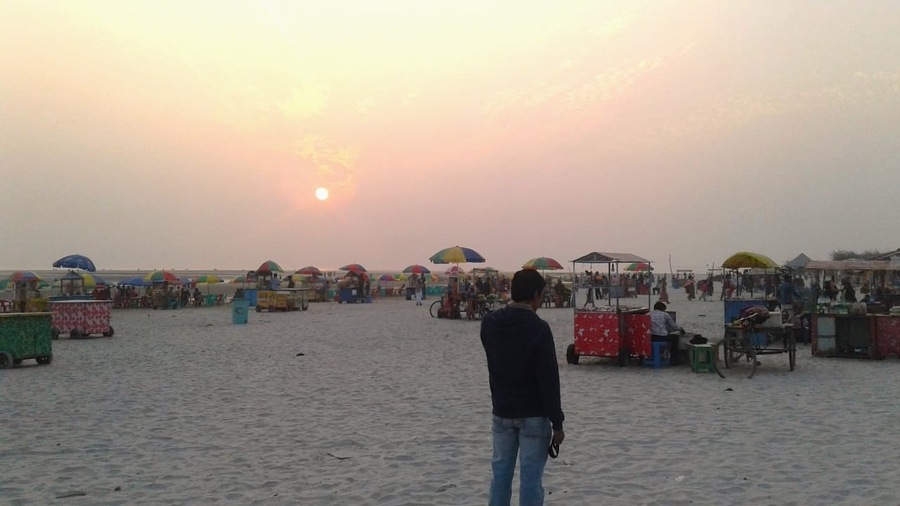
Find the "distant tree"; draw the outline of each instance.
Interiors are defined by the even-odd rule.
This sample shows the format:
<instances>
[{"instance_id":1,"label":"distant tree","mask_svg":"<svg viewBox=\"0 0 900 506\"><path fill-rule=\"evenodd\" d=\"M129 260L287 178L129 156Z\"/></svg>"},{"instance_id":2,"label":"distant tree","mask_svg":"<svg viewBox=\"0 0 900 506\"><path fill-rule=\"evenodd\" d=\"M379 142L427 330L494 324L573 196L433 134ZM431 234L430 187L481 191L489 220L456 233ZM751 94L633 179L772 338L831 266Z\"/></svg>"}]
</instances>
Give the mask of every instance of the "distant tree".
<instances>
[{"instance_id":1,"label":"distant tree","mask_svg":"<svg viewBox=\"0 0 900 506\"><path fill-rule=\"evenodd\" d=\"M832 260L837 261L852 259L870 259L883 254L883 253L877 250L866 250L858 253L858 252L847 250L833 250L831 253Z\"/></svg>"}]
</instances>

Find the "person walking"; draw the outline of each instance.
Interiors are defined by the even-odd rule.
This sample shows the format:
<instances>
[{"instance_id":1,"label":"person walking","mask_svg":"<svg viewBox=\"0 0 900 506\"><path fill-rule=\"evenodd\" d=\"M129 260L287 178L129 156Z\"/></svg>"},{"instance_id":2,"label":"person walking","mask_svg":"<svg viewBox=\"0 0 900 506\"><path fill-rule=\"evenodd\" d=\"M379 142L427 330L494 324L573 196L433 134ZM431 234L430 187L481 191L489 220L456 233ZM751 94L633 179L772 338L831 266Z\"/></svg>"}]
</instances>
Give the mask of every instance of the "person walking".
<instances>
[{"instance_id":1,"label":"person walking","mask_svg":"<svg viewBox=\"0 0 900 506\"><path fill-rule=\"evenodd\" d=\"M542 482L544 469L549 453L555 457L565 437L563 429L564 414L561 407L559 375L554 338L548 323L537 316L536 311L542 304L546 282L536 270L520 270L513 275L511 290L512 302L507 307L488 313L482 321L480 336L486 354L492 403L492 438L493 442L492 473L489 496L489 506L506 506L510 504L512 485L517 459L520 463L519 505L542 505L544 497Z\"/></svg>"},{"instance_id":2,"label":"person walking","mask_svg":"<svg viewBox=\"0 0 900 506\"><path fill-rule=\"evenodd\" d=\"M665 275L660 282L659 301L665 303L669 303L669 299L667 291L667 280Z\"/></svg>"}]
</instances>

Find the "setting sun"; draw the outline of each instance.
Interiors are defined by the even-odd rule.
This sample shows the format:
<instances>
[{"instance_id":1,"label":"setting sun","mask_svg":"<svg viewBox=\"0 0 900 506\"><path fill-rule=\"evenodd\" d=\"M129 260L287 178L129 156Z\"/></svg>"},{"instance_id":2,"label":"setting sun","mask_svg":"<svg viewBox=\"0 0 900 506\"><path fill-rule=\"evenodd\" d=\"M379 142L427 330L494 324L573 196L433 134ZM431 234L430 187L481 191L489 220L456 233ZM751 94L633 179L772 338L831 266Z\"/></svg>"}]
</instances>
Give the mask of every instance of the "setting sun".
<instances>
[{"instance_id":1,"label":"setting sun","mask_svg":"<svg viewBox=\"0 0 900 506\"><path fill-rule=\"evenodd\" d=\"M316 189L315 194L317 199L321 201L327 200L329 196L329 192L328 189L320 187Z\"/></svg>"}]
</instances>

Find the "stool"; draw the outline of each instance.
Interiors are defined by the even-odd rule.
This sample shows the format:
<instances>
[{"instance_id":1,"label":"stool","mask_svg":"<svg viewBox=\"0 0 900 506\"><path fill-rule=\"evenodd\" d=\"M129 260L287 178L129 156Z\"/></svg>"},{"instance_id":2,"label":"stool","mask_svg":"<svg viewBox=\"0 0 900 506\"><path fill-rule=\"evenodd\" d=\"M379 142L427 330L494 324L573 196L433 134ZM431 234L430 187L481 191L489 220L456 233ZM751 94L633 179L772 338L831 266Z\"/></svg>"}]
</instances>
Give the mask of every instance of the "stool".
<instances>
[{"instance_id":1,"label":"stool","mask_svg":"<svg viewBox=\"0 0 900 506\"><path fill-rule=\"evenodd\" d=\"M692 345L691 357L690 361L692 370L694 372L715 372L713 362L712 345L706 344L700 345Z\"/></svg>"},{"instance_id":2,"label":"stool","mask_svg":"<svg viewBox=\"0 0 900 506\"><path fill-rule=\"evenodd\" d=\"M652 348L652 356L650 360L644 360L643 365L655 368L659 368L670 365L670 356L669 343L662 341L651 342Z\"/></svg>"}]
</instances>

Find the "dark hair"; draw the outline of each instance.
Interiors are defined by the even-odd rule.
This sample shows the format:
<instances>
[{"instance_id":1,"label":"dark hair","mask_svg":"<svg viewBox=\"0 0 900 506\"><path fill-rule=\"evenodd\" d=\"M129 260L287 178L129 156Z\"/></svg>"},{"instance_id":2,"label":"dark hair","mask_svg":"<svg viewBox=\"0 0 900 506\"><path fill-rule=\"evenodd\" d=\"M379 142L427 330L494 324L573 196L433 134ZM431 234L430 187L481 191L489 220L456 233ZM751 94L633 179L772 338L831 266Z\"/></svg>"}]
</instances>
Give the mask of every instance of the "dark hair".
<instances>
[{"instance_id":1,"label":"dark hair","mask_svg":"<svg viewBox=\"0 0 900 506\"><path fill-rule=\"evenodd\" d=\"M542 292L546 286L546 281L537 270L531 269L524 269L516 272L512 278L511 289L511 297L514 302L523 302L533 299L537 292Z\"/></svg>"},{"instance_id":2,"label":"dark hair","mask_svg":"<svg viewBox=\"0 0 900 506\"><path fill-rule=\"evenodd\" d=\"M663 303L659 301L654 304L654 310L656 310L665 311L667 306Z\"/></svg>"}]
</instances>

